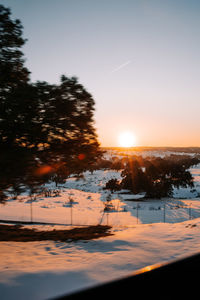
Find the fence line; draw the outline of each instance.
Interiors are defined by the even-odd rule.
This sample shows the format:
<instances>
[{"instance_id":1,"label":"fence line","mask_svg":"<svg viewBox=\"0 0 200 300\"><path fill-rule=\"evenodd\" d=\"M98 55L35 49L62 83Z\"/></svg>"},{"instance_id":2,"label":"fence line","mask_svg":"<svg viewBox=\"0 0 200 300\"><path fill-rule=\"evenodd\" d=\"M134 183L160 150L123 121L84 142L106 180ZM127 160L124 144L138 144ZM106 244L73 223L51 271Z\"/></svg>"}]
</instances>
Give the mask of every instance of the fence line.
<instances>
[{"instance_id":1,"label":"fence line","mask_svg":"<svg viewBox=\"0 0 200 300\"><path fill-rule=\"evenodd\" d=\"M94 218L88 213L89 218L86 221L87 215L85 213L86 219L83 214L83 218L81 222L80 212L77 213L75 206L76 202L71 198L69 198L69 202L66 203L66 208L65 221L63 221L63 214L61 218L60 217L61 222L53 221L54 220L58 220L58 217L51 214L52 218L48 218L47 222L44 221L45 219L41 217L37 217L36 213L34 210L34 202L33 198L28 201L30 205L30 211L26 210L26 216L22 217L16 221L12 219L16 219L16 215L12 217L11 215L7 216L10 220L0 220L0 222L7 221L20 223L39 224L61 225L74 226L84 226L97 225L101 224L113 226L130 226L141 223L143 224L156 223L177 223L195 218L200 217L200 208L195 207L192 203L184 204L180 204L180 202L167 202L162 204L158 203L142 202L138 203L132 202L126 202L124 206L120 206L120 199L113 204L112 200L107 201L102 203L105 205L103 210L99 212L98 217L96 212ZM125 215L121 219L120 213L127 213L128 211L127 219ZM46 212L46 216L48 217L48 212Z\"/></svg>"},{"instance_id":2,"label":"fence line","mask_svg":"<svg viewBox=\"0 0 200 300\"><path fill-rule=\"evenodd\" d=\"M169 203L161 205L160 205L156 208L154 207L152 208L146 204L149 204L146 202L143 206L142 208L139 203L134 207L132 208L136 210L136 211L135 215L137 220L137 224L138 224L140 219L142 224L143 223L145 222L142 222L142 218L144 220L145 218L149 220L148 212L152 217L152 220L146 223L155 223L155 221L153 221L153 217L161 217L160 218L160 222L166 223L168 221L172 221L169 223L174 223L179 222L175 220L181 218L185 220L183 221L190 220L197 217L193 215L198 215L199 218L200 216L200 207L198 211L194 208L190 202L187 206L187 204L178 204L174 201L173 205L169 205ZM171 216L167 213L174 211L172 210L180 211L174 216L171 212ZM193 208L193 212L192 214L192 210ZM154 212L154 216L153 215Z\"/></svg>"},{"instance_id":3,"label":"fence line","mask_svg":"<svg viewBox=\"0 0 200 300\"><path fill-rule=\"evenodd\" d=\"M138 203L132 210L132 217L136 217L136 224L160 223L160 222L164 223L168 222L169 223L175 223L182 222L176 219L182 219L182 221L191 220L192 219L200 216L200 209L195 211L195 217L194 214L194 208L190 202L188 205L177 204L174 202L172 206L169 206L164 203L162 206L160 205L156 208L152 208L147 206L145 207L146 202L143 207ZM125 206L124 209L119 208L119 206L116 207L112 205L112 200L104 203L105 206L103 212L99 214L99 219L95 219L93 224L88 224L77 222L77 216L75 217L73 205L73 201L70 201L70 203L67 207L70 211L68 210L66 221L66 224L61 224L59 225L76 226L85 226L100 225L102 224L116 226L115 221L116 218L119 217L119 213L130 212L130 210L127 210ZM31 202L31 223L33 223L33 208ZM176 210L176 216L168 215L168 212L174 211L172 210ZM119 225L125 226L129 226L134 225L134 222L130 224L124 223ZM159 217L159 220L153 221L153 217ZM114 220L111 222L111 216L112 215ZM134 209L136 211L135 216L133 213ZM148 216L148 213L151 214L151 217ZM148 222L145 222L145 219L149 220ZM149 219L152 217L152 220ZM152 214L153 211L154 216Z\"/></svg>"}]
</instances>

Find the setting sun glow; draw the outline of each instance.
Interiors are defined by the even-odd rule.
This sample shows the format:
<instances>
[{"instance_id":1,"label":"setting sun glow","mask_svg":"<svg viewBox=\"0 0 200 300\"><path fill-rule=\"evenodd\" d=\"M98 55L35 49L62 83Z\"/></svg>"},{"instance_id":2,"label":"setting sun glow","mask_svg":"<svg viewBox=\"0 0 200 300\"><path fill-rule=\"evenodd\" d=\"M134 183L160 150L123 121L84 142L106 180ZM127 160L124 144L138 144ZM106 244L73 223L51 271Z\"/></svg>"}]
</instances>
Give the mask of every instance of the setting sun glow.
<instances>
[{"instance_id":1,"label":"setting sun glow","mask_svg":"<svg viewBox=\"0 0 200 300\"><path fill-rule=\"evenodd\" d=\"M132 132L126 131L127 132L123 132L119 135L118 139L118 143L120 147L126 147L126 148L135 146L136 144L136 138L134 134Z\"/></svg>"}]
</instances>

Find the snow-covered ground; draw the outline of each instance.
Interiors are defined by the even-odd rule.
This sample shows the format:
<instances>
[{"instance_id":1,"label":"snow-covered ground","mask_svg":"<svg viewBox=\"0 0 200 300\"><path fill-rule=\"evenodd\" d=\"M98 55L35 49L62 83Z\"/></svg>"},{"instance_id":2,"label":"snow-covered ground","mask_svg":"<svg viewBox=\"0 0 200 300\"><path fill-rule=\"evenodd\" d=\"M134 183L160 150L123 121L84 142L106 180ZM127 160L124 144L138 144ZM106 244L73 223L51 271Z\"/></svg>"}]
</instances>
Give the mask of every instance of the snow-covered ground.
<instances>
[{"instance_id":1,"label":"snow-covered ground","mask_svg":"<svg viewBox=\"0 0 200 300\"><path fill-rule=\"evenodd\" d=\"M199 231L200 227L200 164L191 169L195 179L195 184L194 188L174 190L175 199L143 201L137 199L139 195L130 195L125 192L109 195L108 191L103 189L105 182L112 178L120 179L120 172L100 170L93 173L85 172L83 179L69 178L60 188L60 195L52 197L40 196L31 204L27 196L21 197L20 201L10 201L5 205L0 205L0 219L30 221L32 211L32 221L62 224L62 228L67 226L98 224L108 224L113 226L112 231L114 235L90 241L81 241L68 243L47 241L41 242L0 242L0 291L1 299L47 299L106 281L121 277L148 265L169 261L179 257L185 256L199 251L200 241ZM108 213L104 211L106 200L110 197L112 206ZM47 189L56 190L55 183L45 185ZM38 229L51 228L56 226L35 225ZM135 198L134 202L127 198Z\"/></svg>"},{"instance_id":2,"label":"snow-covered ground","mask_svg":"<svg viewBox=\"0 0 200 300\"><path fill-rule=\"evenodd\" d=\"M192 254L199 251L200 241L199 233L200 227L200 218L193 220L175 224L165 223L160 223L136 225L131 228L113 228L114 235L104 238L85 242L81 241L74 243L64 243L47 241L23 243L19 242L1 242L0 253L0 287L1 299L45 299L54 297L63 294L128 275L142 267L157 263L161 263Z\"/></svg>"},{"instance_id":3,"label":"snow-covered ground","mask_svg":"<svg viewBox=\"0 0 200 300\"><path fill-rule=\"evenodd\" d=\"M175 223L187 220L195 217L200 217L200 164L191 169L194 179L194 188L186 188L174 189L174 199L148 200L142 200L143 195L133 195L124 190L117 193L110 194L110 191L104 189L106 182L112 178L121 179L121 172L109 170L97 170L92 174L88 171L84 173L84 177L78 180L74 177L67 179L65 184L59 187L60 196L45 197L42 195L38 196L31 204L29 197L24 195L20 197L18 201L10 201L5 205L0 204L0 219L9 220L30 221L31 219L36 222L48 222L66 225L85 225L108 224L114 226L130 226L139 223L145 223L166 222ZM104 211L106 201L110 196L111 209L108 213ZM44 185L47 190L57 190L54 182Z\"/></svg>"}]
</instances>

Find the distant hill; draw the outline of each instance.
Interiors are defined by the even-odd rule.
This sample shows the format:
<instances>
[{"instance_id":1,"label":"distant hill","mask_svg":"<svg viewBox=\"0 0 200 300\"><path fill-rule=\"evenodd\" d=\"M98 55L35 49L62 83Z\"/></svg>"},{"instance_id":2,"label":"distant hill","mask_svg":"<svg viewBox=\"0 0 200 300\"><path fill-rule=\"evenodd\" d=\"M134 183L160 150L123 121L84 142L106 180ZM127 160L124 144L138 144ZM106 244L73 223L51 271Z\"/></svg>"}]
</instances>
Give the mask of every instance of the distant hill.
<instances>
[{"instance_id":1,"label":"distant hill","mask_svg":"<svg viewBox=\"0 0 200 300\"><path fill-rule=\"evenodd\" d=\"M132 147L128 148L118 147L101 147L101 149L105 151L107 150L130 151L136 151L140 152L147 151L158 151L171 152L175 152L192 153L199 153L200 155L200 147L158 147L141 146L137 147Z\"/></svg>"}]
</instances>

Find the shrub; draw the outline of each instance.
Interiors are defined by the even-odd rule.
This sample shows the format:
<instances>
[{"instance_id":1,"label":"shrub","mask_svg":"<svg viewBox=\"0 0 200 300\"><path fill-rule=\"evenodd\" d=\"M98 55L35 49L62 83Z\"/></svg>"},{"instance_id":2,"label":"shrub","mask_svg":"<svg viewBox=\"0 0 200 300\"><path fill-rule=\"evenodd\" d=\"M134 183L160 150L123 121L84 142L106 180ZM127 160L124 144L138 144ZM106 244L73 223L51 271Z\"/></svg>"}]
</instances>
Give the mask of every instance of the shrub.
<instances>
[{"instance_id":1,"label":"shrub","mask_svg":"<svg viewBox=\"0 0 200 300\"><path fill-rule=\"evenodd\" d=\"M110 189L113 193L113 191L117 191L121 189L121 187L120 182L116 179L110 179L106 184L105 189Z\"/></svg>"}]
</instances>

